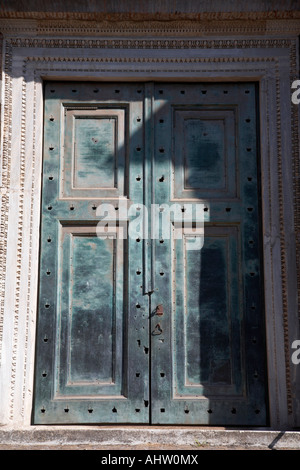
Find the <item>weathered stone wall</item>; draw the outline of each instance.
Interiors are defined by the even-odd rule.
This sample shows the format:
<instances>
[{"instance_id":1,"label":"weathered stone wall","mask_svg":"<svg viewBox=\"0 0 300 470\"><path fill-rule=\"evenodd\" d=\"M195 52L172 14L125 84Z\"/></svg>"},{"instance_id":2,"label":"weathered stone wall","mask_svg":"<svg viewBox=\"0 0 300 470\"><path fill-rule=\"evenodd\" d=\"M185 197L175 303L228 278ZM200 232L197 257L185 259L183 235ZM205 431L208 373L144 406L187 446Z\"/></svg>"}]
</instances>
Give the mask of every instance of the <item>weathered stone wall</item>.
<instances>
[{"instance_id":1,"label":"weathered stone wall","mask_svg":"<svg viewBox=\"0 0 300 470\"><path fill-rule=\"evenodd\" d=\"M109 1L102 10L97 2L36 2L37 8L33 2L3 1L0 7L0 26L3 36L3 73L2 96L1 156L0 339L1 347L0 396L0 423L18 428L30 425L34 366L38 264L43 118L43 79L113 80L117 79L214 80L254 80L260 83L261 149L267 343L271 426L292 428L300 425L300 384L298 367L291 363L291 344L294 339L300 339L298 306L300 290L300 256L299 241L300 225L299 180L300 176L299 153L299 107L291 103L291 82L299 77L299 48L300 18L298 1L274 2L201 2L201 10L195 11L195 2L114 2L114 10L109 10Z\"/></svg>"},{"instance_id":2,"label":"weathered stone wall","mask_svg":"<svg viewBox=\"0 0 300 470\"><path fill-rule=\"evenodd\" d=\"M70 0L57 0L50 2L46 0L3 0L1 3L0 11L8 17L16 17L29 16L33 17L37 14L44 15L50 14L71 15L77 14L88 15L103 14L107 16L116 14L127 14L128 18L137 15L156 15L157 19L170 19L170 16L175 15L179 18L189 15L196 19L203 18L203 14L209 15L210 19L222 16L225 12L231 18L244 15L249 20L249 13L256 17L258 12L268 16L278 17L280 13L284 12L285 16L297 15L299 12L299 0L270 0L266 1L254 0L252 2L236 0L202 0L200 3L193 0L163 0L149 1L127 0L112 1Z\"/></svg>"}]
</instances>

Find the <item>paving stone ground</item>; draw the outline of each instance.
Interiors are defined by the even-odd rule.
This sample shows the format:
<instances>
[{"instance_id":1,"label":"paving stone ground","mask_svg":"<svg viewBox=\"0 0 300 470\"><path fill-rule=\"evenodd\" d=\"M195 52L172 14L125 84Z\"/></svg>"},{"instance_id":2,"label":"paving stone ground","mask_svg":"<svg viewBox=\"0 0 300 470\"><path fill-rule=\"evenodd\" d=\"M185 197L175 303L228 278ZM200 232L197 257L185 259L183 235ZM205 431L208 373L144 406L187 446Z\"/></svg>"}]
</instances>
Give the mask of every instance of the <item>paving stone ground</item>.
<instances>
[{"instance_id":1,"label":"paving stone ground","mask_svg":"<svg viewBox=\"0 0 300 470\"><path fill-rule=\"evenodd\" d=\"M99 427L48 427L30 427L18 430L11 428L0 428L0 450L82 450L101 451L105 452L114 451L118 452L127 451L168 451L177 452L184 451L193 453L205 450L261 450L265 451L274 450L300 450L300 432L296 431L242 430L233 430L192 428L154 427L150 428L140 427L115 427L111 426Z\"/></svg>"},{"instance_id":2,"label":"paving stone ground","mask_svg":"<svg viewBox=\"0 0 300 470\"><path fill-rule=\"evenodd\" d=\"M225 451L226 450L265 450L278 450L262 446L249 446L245 447L235 446L208 446L203 444L192 446L178 446L166 445L168 446L150 444L146 445L126 446L128 445L120 446L104 446L92 444L72 445L33 445L28 446L16 445L18 446L10 445L0 445L0 451L3 450L48 450L68 450L75 451L73 450L108 451L132 451L136 450L163 451L167 451L167 450L180 452L181 450L193 452L197 451L208 450L214 451L219 450ZM286 450L281 448L279 450Z\"/></svg>"}]
</instances>

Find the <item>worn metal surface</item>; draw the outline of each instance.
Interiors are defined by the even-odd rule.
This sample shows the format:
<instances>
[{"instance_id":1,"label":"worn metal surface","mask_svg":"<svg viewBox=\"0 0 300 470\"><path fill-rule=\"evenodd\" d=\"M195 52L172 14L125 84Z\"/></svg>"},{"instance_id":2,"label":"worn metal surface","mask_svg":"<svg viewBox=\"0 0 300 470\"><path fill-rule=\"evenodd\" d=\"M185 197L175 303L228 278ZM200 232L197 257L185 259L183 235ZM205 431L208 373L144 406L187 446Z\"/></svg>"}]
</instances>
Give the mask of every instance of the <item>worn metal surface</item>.
<instances>
[{"instance_id":1,"label":"worn metal surface","mask_svg":"<svg viewBox=\"0 0 300 470\"><path fill-rule=\"evenodd\" d=\"M40 279L39 320L37 339L37 360L34 423L88 423L149 422L149 386L148 297L142 297L141 276L143 245L132 239L122 240L117 234L123 227L119 224L106 234L112 238L102 239L97 237L96 225L99 220L96 208L103 202L111 202L118 212L118 197L127 198L128 181L131 180L130 193L131 202L143 202L143 181L137 175L143 175L142 138L142 125L143 108L139 85L91 84L67 84L49 83L45 89L45 118Z\"/></svg>"},{"instance_id":2,"label":"worn metal surface","mask_svg":"<svg viewBox=\"0 0 300 470\"><path fill-rule=\"evenodd\" d=\"M145 83L118 84L52 83L46 86L39 315L34 423L128 423L250 425L267 424L266 409L264 331L260 245L255 85L251 84L163 84ZM171 225L171 238L119 240L120 223L110 235L114 238L104 240L96 237L97 207L101 202L111 202L117 207L119 195L133 203L145 205L152 217L151 205L201 203L205 219L203 248L199 251L186 249L192 234L183 228L182 239L174 239L175 221Z\"/></svg>"},{"instance_id":3,"label":"worn metal surface","mask_svg":"<svg viewBox=\"0 0 300 470\"><path fill-rule=\"evenodd\" d=\"M182 239L175 239L175 221L173 235L162 244L158 241L155 248L155 290L150 301L164 306L164 314L160 321L161 335L152 336L151 351L152 379L151 383L152 423L158 423L235 425L266 425L265 355L264 344L263 279L260 257L261 243L259 221L257 148L256 92L254 84L205 84L156 84L154 88L155 148L154 176L155 186L153 197L155 202L161 204L177 203L183 208L190 203L202 203L204 219L204 246L199 250L191 250L186 247L192 236L189 230L183 229ZM158 319L152 317L153 327Z\"/></svg>"}]
</instances>

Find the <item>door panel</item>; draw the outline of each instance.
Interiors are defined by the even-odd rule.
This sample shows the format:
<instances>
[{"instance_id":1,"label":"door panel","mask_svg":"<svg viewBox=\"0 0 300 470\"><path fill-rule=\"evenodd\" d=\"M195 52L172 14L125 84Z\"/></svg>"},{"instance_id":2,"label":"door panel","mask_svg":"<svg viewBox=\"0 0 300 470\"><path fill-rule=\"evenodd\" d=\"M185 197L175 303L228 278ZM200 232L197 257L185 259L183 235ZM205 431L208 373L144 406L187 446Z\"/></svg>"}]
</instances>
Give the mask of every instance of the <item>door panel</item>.
<instances>
[{"instance_id":1,"label":"door panel","mask_svg":"<svg viewBox=\"0 0 300 470\"><path fill-rule=\"evenodd\" d=\"M125 110L111 107L105 108L98 106L95 111L92 107L88 109L75 109L67 103L64 107L65 112L64 155L62 171L63 185L63 197L115 197L124 195L125 161Z\"/></svg>"},{"instance_id":2,"label":"door panel","mask_svg":"<svg viewBox=\"0 0 300 470\"><path fill-rule=\"evenodd\" d=\"M118 235L126 233L127 215L122 213L121 220L115 218L104 236L98 236L97 225L101 218L98 209L103 204L110 204L117 215L121 211L120 201L129 205L143 201L143 92L139 84L127 85L74 83L53 83L45 85L44 148L40 268L39 311L37 338L34 419L36 424L49 423L149 423L149 375L148 296L144 296L141 278L143 259L143 244L130 238L124 239Z\"/></svg>"},{"instance_id":3,"label":"door panel","mask_svg":"<svg viewBox=\"0 0 300 470\"><path fill-rule=\"evenodd\" d=\"M52 83L45 85L45 111L39 302L36 361L34 423L139 423L168 424L267 425L262 262L259 196L256 89L252 83ZM103 219L108 226L104 235L99 236L98 223ZM202 219L200 232L195 231L200 213Z\"/></svg>"},{"instance_id":4,"label":"door panel","mask_svg":"<svg viewBox=\"0 0 300 470\"><path fill-rule=\"evenodd\" d=\"M163 304L163 316L153 315L151 351L152 381L151 386L152 422L169 424L266 425L266 397L265 392L263 300L262 296L263 276L261 265L258 190L256 94L254 84L157 84L154 91L155 136L154 141L154 202L162 206L179 205L183 214L194 214L191 219L196 226L195 212L189 212L197 203L202 209L204 225L199 232L199 248L192 249L192 241L198 235L185 228L184 217L180 225L175 219L169 235L163 242L155 240L155 289L151 299L152 307Z\"/></svg>"},{"instance_id":5,"label":"door panel","mask_svg":"<svg viewBox=\"0 0 300 470\"><path fill-rule=\"evenodd\" d=\"M173 295L177 299L176 312L172 328L174 356L176 366L174 370L175 397L212 395L222 397L226 395L241 395L243 382L240 352L241 348L241 334L239 326L239 289L240 281L239 264L240 260L239 245L239 232L238 227L205 226L205 239L203 248L199 250L186 250L186 238L192 236L183 234L182 240L176 240L174 244L175 287ZM210 270L212 265L219 267L214 271ZM232 349L237 350L236 354L232 355Z\"/></svg>"},{"instance_id":6,"label":"door panel","mask_svg":"<svg viewBox=\"0 0 300 470\"><path fill-rule=\"evenodd\" d=\"M205 105L198 110L191 106L189 110L173 107L174 131L174 147L176 151L174 155L174 191L173 198L203 198L236 197L237 193L236 180L238 169L236 159L235 145L236 137L236 110L234 106L226 107L219 106L213 110L211 106Z\"/></svg>"},{"instance_id":7,"label":"door panel","mask_svg":"<svg viewBox=\"0 0 300 470\"><path fill-rule=\"evenodd\" d=\"M124 242L115 238L102 239L98 237L94 227L74 227L66 226L61 228L61 240L59 256L60 261L59 272L62 276L58 280L60 305L58 305L57 332L56 343L60 344L56 367L57 371L65 371L57 375L55 398L66 396L119 396L123 395L122 359L124 354L122 336L125 327L124 306Z\"/></svg>"}]
</instances>

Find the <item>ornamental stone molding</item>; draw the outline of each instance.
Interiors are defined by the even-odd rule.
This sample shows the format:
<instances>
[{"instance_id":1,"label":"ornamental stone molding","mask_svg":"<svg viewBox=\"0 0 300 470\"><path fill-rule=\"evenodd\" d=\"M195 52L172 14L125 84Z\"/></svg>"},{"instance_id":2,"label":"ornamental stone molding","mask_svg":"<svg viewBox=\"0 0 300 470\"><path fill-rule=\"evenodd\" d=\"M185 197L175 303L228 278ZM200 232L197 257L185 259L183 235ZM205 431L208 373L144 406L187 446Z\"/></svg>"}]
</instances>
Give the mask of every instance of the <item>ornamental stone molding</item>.
<instances>
[{"instance_id":1,"label":"ornamental stone molding","mask_svg":"<svg viewBox=\"0 0 300 470\"><path fill-rule=\"evenodd\" d=\"M153 22L123 20L113 22L103 21L79 21L32 19L27 20L1 19L0 26L3 36L1 108L1 169L0 324L0 353L1 357L0 386L1 403L0 422L4 425L19 427L30 426L31 418L34 363L37 295L43 124L43 81L48 80L98 80L235 81L257 81L259 86L260 135L265 284L266 328L270 422L272 428L285 427L292 428L300 425L300 379L297 367L291 363L291 345L294 339L300 339L298 305L300 298L300 222L299 107L291 102L291 83L299 77L299 52L297 35L300 30L298 14L282 16L280 20L271 15L257 14L256 18L250 13L252 23L230 18L223 23L216 17L199 22L188 19L161 24L156 18Z\"/></svg>"}]
</instances>

